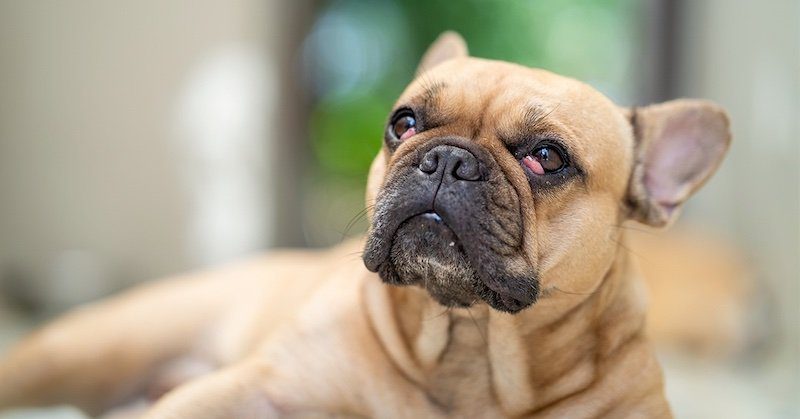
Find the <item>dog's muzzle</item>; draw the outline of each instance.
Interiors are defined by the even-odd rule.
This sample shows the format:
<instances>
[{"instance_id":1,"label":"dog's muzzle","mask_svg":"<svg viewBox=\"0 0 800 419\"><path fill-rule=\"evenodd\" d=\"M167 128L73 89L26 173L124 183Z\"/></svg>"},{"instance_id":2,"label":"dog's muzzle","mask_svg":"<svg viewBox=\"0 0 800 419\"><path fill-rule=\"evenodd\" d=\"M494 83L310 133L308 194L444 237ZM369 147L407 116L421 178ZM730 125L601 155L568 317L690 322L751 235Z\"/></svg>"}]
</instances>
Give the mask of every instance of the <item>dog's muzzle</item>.
<instances>
[{"instance_id":1,"label":"dog's muzzle","mask_svg":"<svg viewBox=\"0 0 800 419\"><path fill-rule=\"evenodd\" d=\"M368 269L378 273L385 282L397 285L422 285L439 302L448 306L468 306L479 300L485 300L494 307L506 311L517 311L533 303L538 295L538 282L531 270L521 268L528 266L520 257L522 227L516 193L504 176L490 176L493 172L500 172L499 166L485 149L463 138L432 139L425 145L401 158L391 169L392 173L377 198L372 224L364 254L364 262Z\"/></svg>"}]
</instances>

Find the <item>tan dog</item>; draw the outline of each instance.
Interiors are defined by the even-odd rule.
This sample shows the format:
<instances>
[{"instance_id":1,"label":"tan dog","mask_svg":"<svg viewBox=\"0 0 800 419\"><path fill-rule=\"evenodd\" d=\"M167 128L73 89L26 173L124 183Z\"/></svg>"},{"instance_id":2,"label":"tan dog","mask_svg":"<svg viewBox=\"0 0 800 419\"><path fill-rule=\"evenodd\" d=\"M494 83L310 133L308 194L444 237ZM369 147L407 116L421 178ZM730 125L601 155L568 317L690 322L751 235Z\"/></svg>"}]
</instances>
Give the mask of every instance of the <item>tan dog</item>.
<instances>
[{"instance_id":1,"label":"tan dog","mask_svg":"<svg viewBox=\"0 0 800 419\"><path fill-rule=\"evenodd\" d=\"M710 233L700 226L688 227L684 225L663 234L655 234L637 230L632 231L628 242L635 256L639 260L649 297L647 320L648 335L657 348L664 351L683 353L715 362L746 356L763 344L772 331L769 326L776 322L768 318L755 328L754 322L770 315L767 303L769 296L763 288L757 286L752 261L729 240Z\"/></svg>"},{"instance_id":2,"label":"tan dog","mask_svg":"<svg viewBox=\"0 0 800 419\"><path fill-rule=\"evenodd\" d=\"M327 252L278 253L222 270L161 282L71 313L23 341L0 364L0 406L74 404L96 415L141 399L145 418L238 418L351 416L427 418L532 416L541 418L670 417L659 366L643 333L645 305L637 273L621 243L626 240L619 224L631 219L658 226L670 224L684 202L714 172L729 144L728 122L722 110L707 102L683 100L637 109L620 109L588 85L541 70L468 57L462 38L446 33L425 53L418 77L402 94L389 121L384 146L372 165L367 194L372 224L363 256L368 271L354 254L364 242L350 242Z\"/></svg>"}]
</instances>

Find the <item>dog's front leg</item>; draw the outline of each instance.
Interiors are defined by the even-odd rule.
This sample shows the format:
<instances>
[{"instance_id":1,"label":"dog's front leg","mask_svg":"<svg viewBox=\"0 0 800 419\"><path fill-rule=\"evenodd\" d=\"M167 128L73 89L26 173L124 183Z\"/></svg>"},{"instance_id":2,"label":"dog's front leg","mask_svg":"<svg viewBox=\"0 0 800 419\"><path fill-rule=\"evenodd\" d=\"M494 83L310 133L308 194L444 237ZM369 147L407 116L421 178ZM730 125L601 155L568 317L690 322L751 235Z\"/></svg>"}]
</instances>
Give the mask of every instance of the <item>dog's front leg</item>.
<instances>
[{"instance_id":1,"label":"dog's front leg","mask_svg":"<svg viewBox=\"0 0 800 419\"><path fill-rule=\"evenodd\" d=\"M222 291L233 287L211 276L205 279L199 277L166 281L134 290L114 298L73 311L29 336L0 358L0 409L15 407L45 406L63 404L75 405L90 414L98 415L117 405L139 397L162 366L190 351L212 320L236 299Z\"/></svg>"},{"instance_id":2,"label":"dog's front leg","mask_svg":"<svg viewBox=\"0 0 800 419\"><path fill-rule=\"evenodd\" d=\"M182 385L164 396L143 418L148 419L181 419L185 418L210 419L240 418L245 419L265 419L282 417L279 410L270 400L264 389L264 382L268 379L267 369L258 362L242 362Z\"/></svg>"},{"instance_id":3,"label":"dog's front leg","mask_svg":"<svg viewBox=\"0 0 800 419\"><path fill-rule=\"evenodd\" d=\"M228 419L232 418L243 419L300 418L304 419L325 418L363 418L367 417L343 406L339 403L334 403L337 407L315 397L313 392L305 392L309 387L313 387L315 383L302 383L290 378L290 382L283 380L265 363L255 359L249 359L182 385L163 397L144 415L142 419Z\"/></svg>"}]
</instances>

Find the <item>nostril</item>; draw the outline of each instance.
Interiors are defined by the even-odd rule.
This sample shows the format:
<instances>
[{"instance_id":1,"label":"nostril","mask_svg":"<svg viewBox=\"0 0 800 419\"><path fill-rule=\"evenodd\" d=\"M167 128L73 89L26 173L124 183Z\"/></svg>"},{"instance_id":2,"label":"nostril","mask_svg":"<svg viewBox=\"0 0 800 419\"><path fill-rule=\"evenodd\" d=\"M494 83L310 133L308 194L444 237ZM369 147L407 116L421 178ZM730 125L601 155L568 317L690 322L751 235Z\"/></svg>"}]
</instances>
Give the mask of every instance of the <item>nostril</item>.
<instances>
[{"instance_id":1,"label":"nostril","mask_svg":"<svg viewBox=\"0 0 800 419\"><path fill-rule=\"evenodd\" d=\"M423 158L421 163L419 164L419 168L422 172L426 173L431 174L436 172L438 168L439 158L438 153L427 153Z\"/></svg>"},{"instance_id":2,"label":"nostril","mask_svg":"<svg viewBox=\"0 0 800 419\"><path fill-rule=\"evenodd\" d=\"M462 161L460 158L456 157L454 162L451 167L450 173L453 177L457 179L461 179L460 174L460 168L463 166Z\"/></svg>"},{"instance_id":3,"label":"nostril","mask_svg":"<svg viewBox=\"0 0 800 419\"><path fill-rule=\"evenodd\" d=\"M448 145L440 145L428 151L422 158L418 166L419 170L430 175L441 172L447 179L454 180L476 181L481 179L480 168L480 164L476 157L470 152L461 148Z\"/></svg>"},{"instance_id":4,"label":"nostril","mask_svg":"<svg viewBox=\"0 0 800 419\"><path fill-rule=\"evenodd\" d=\"M453 174L456 179L472 181L478 180L480 177L480 173L477 161L473 158L466 160L459 160L456 164L454 168Z\"/></svg>"}]
</instances>

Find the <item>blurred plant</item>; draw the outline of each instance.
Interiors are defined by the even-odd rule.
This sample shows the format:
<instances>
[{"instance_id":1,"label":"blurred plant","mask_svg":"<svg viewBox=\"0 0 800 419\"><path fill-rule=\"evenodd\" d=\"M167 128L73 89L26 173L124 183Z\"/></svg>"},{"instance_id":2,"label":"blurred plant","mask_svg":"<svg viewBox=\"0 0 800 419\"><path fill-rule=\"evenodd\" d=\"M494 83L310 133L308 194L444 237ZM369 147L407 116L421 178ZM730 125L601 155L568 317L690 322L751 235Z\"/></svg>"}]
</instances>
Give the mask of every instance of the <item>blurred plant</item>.
<instances>
[{"instance_id":1,"label":"blurred plant","mask_svg":"<svg viewBox=\"0 0 800 419\"><path fill-rule=\"evenodd\" d=\"M444 30L456 30L466 38L473 56L504 60L546 69L589 82L615 100L630 101L633 71L632 53L637 47L636 17L640 3L633 0L563 0L559 1L443 0L335 0L324 6L305 44L304 59L307 75L317 100L311 117L311 146L317 163L312 183L323 186L329 182L352 184L352 188L362 188L370 162L380 148L385 121L394 101L411 79L418 60L430 43Z\"/></svg>"}]
</instances>

